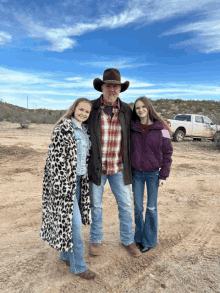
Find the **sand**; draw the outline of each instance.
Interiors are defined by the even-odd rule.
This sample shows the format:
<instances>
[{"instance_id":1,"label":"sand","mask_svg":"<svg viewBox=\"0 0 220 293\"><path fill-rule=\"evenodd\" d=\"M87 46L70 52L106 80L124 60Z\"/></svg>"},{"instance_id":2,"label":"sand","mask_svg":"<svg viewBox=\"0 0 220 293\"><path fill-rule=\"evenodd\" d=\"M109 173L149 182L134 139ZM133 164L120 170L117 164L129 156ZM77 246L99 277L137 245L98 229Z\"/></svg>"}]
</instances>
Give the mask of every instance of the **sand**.
<instances>
[{"instance_id":1,"label":"sand","mask_svg":"<svg viewBox=\"0 0 220 293\"><path fill-rule=\"evenodd\" d=\"M149 293L166 292L220 292L220 152L212 149L212 142L194 142L190 139L180 143L172 142L174 149L172 166L170 176L167 180L165 186L160 188L158 202L159 228L158 245L137 259L131 257L120 243L119 234L119 225L117 205L108 183L106 184L103 199L103 216L104 236L102 244L102 255L93 258L89 254L89 226L83 226L84 253L86 262L89 268L97 273L97 279L90 281L84 280L71 273L69 269L59 257L59 252L55 251L40 239L39 234L41 223L41 202L43 170L53 125L31 124L29 129L19 129L19 125L4 121L0 125L0 221L1 225L0 246L1 255L0 262L0 292L9 293L24 293L99 292L145 292ZM146 190L145 192L145 207L146 205Z\"/></svg>"}]
</instances>

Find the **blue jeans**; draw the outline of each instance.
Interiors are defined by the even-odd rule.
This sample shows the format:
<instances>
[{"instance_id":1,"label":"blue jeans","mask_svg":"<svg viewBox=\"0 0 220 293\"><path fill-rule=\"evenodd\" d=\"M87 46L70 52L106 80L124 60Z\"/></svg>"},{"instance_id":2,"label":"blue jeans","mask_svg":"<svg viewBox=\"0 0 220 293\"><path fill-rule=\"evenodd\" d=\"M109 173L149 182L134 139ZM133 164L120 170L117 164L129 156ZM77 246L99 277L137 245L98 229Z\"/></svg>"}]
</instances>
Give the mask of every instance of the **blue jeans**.
<instances>
[{"instance_id":1,"label":"blue jeans","mask_svg":"<svg viewBox=\"0 0 220 293\"><path fill-rule=\"evenodd\" d=\"M92 222L90 230L90 237L91 243L101 243L103 237L102 224L103 219L102 208L102 197L104 189L104 186L107 180L108 179L112 192L116 199L118 206L120 226L120 237L121 241L124 245L128 245L133 243L134 239L132 229L132 218L131 214L132 210L131 202L130 189L130 185L124 185L123 171L110 175L102 174L101 181L101 186L94 185L96 184L90 182L91 211L92 218Z\"/></svg>"},{"instance_id":2,"label":"blue jeans","mask_svg":"<svg viewBox=\"0 0 220 293\"><path fill-rule=\"evenodd\" d=\"M65 261L70 261L70 269L73 273L78 274L83 272L87 270L87 268L86 264L84 260L83 247L82 233L82 229L81 226L82 226L80 210L79 211L78 201L80 197L80 176L77 176L77 182L76 193L74 199L74 207L72 221L73 244L73 252L61 252L60 254L60 258Z\"/></svg>"},{"instance_id":3,"label":"blue jeans","mask_svg":"<svg viewBox=\"0 0 220 293\"><path fill-rule=\"evenodd\" d=\"M158 224L157 203L158 192L159 176L159 170L152 172L143 172L135 171L134 173L132 187L134 202L135 229L135 237L134 235L135 242L141 242L143 246L148 248L153 247L157 244ZM143 219L143 199L144 195L145 181L147 185L147 206L146 210L145 221Z\"/></svg>"}]
</instances>

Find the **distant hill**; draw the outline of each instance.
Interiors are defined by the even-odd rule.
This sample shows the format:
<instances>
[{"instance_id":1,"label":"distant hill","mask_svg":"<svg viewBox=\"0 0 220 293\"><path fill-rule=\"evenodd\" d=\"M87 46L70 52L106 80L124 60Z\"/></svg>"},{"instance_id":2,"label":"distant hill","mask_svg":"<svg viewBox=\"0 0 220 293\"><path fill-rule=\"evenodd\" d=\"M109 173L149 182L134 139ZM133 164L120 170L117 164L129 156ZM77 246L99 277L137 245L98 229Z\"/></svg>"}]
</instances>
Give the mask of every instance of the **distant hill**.
<instances>
[{"instance_id":1,"label":"distant hill","mask_svg":"<svg viewBox=\"0 0 220 293\"><path fill-rule=\"evenodd\" d=\"M212 101L199 101L191 100L187 101L179 99L174 100L164 99L160 99L155 101L151 101L157 112L158 112L165 118L169 119L173 119L176 114L181 113L201 114L207 116L215 123L220 125L220 102ZM0 121L6 120L13 122L19 122L27 120L32 123L45 124L55 124L59 118L63 116L66 110L58 110L36 109L28 109L0 101ZM128 104L133 108L133 102Z\"/></svg>"},{"instance_id":2,"label":"distant hill","mask_svg":"<svg viewBox=\"0 0 220 293\"><path fill-rule=\"evenodd\" d=\"M210 118L215 124L219 124L220 126L220 101L216 102L217 101L209 101L201 100L203 101L191 100L187 100L187 101L179 99L174 100L168 99L160 99L155 101L151 100L152 103L157 112L158 112L165 118L169 119L173 119L175 115L180 113L197 114L204 115ZM133 103L129 103L132 107L133 109Z\"/></svg>"},{"instance_id":3,"label":"distant hill","mask_svg":"<svg viewBox=\"0 0 220 293\"><path fill-rule=\"evenodd\" d=\"M63 116L66 111L67 110L58 110L36 109L28 109L11 104L3 102L0 101L0 121L7 120L13 122L11 123L26 121L26 120L32 122L30 123L45 124L55 124L59 118Z\"/></svg>"}]
</instances>

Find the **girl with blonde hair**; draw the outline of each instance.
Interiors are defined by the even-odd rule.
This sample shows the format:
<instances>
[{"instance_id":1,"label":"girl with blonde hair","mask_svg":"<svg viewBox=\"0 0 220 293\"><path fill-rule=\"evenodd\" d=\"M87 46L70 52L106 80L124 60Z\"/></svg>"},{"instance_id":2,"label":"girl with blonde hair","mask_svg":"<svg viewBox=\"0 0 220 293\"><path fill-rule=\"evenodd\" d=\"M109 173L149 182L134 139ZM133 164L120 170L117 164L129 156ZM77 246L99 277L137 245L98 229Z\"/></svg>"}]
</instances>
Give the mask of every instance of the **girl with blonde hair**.
<instances>
[{"instance_id":1,"label":"girl with blonde hair","mask_svg":"<svg viewBox=\"0 0 220 293\"><path fill-rule=\"evenodd\" d=\"M87 280L94 279L96 274L88 269L84 259L82 234L81 223L86 225L91 223L90 201L89 195L88 163L91 144L87 126L82 123L89 118L92 106L89 100L85 98L78 98L60 120L56 123L53 131L50 145L48 151L44 172L42 202L42 227L40 233L41 238L52 247L60 252L60 258L68 264L72 272Z\"/></svg>"}]
</instances>

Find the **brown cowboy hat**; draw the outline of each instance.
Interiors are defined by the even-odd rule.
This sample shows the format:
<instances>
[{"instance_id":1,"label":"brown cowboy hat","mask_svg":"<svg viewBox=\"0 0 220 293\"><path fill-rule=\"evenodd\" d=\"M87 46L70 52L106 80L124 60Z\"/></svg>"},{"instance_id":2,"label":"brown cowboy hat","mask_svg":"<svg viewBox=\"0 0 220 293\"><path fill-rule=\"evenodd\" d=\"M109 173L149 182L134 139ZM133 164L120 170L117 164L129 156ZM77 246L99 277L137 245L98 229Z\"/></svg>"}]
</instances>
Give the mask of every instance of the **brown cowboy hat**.
<instances>
[{"instance_id":1,"label":"brown cowboy hat","mask_svg":"<svg viewBox=\"0 0 220 293\"><path fill-rule=\"evenodd\" d=\"M121 92L122 92L126 91L129 86L130 82L128 81L123 82L125 83L121 83L121 76L119 70L112 68L108 69L106 69L103 74L103 80L102 80L98 78L94 79L93 84L95 89L98 91L102 92L101 86L106 83L119 84L121 85Z\"/></svg>"}]
</instances>

